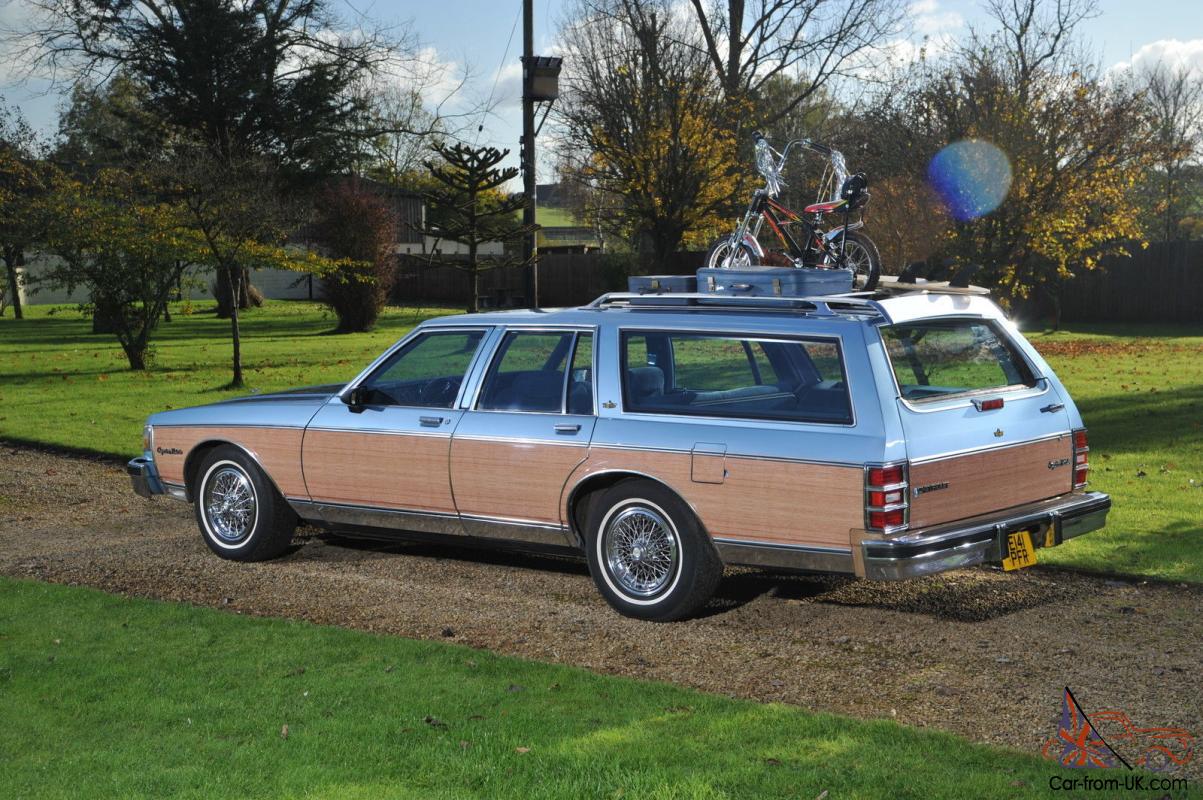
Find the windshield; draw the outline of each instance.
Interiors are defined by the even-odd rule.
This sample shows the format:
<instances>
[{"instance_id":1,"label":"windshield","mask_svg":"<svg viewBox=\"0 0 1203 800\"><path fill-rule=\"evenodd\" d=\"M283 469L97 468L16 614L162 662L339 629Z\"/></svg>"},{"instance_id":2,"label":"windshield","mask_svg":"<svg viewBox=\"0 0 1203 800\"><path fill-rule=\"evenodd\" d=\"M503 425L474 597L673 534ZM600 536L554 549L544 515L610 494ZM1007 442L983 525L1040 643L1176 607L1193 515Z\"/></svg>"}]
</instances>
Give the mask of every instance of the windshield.
<instances>
[{"instance_id":1,"label":"windshield","mask_svg":"<svg viewBox=\"0 0 1203 800\"><path fill-rule=\"evenodd\" d=\"M1035 385L1035 379L1027 364L1004 334L990 322L982 320L942 320L883 327L881 333L901 395L905 399L912 401L932 400L960 394Z\"/></svg>"}]
</instances>

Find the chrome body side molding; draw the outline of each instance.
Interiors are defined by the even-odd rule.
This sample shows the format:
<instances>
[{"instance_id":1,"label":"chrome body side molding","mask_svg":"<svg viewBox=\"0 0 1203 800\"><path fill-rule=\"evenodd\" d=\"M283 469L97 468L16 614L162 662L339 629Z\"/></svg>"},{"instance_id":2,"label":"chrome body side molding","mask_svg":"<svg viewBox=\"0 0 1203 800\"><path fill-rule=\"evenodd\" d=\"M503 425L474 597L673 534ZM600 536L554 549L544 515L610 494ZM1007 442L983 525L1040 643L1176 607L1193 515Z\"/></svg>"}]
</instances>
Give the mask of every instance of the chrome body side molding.
<instances>
[{"instance_id":1,"label":"chrome body side molding","mask_svg":"<svg viewBox=\"0 0 1203 800\"><path fill-rule=\"evenodd\" d=\"M416 532L547 545L572 546L567 528L561 526L530 521L411 510L389 509L288 498L288 503L298 515L305 520L335 528L342 526L402 532Z\"/></svg>"},{"instance_id":2,"label":"chrome body side molding","mask_svg":"<svg viewBox=\"0 0 1203 800\"><path fill-rule=\"evenodd\" d=\"M811 572L854 573L852 549L804 546L722 538L717 538L713 540L720 557L725 564L755 566Z\"/></svg>"}]
</instances>

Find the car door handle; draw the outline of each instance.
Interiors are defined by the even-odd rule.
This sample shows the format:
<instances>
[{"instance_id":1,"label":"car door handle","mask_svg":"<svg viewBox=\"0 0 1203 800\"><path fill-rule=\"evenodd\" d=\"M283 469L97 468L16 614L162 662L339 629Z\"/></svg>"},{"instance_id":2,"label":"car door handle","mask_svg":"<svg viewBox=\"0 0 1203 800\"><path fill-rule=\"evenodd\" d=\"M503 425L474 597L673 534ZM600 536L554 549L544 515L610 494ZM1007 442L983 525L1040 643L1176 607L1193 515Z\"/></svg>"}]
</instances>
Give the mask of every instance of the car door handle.
<instances>
[{"instance_id":1,"label":"car door handle","mask_svg":"<svg viewBox=\"0 0 1203 800\"><path fill-rule=\"evenodd\" d=\"M555 425L554 428L555 432L561 434L574 434L579 432L581 428L580 424L561 423Z\"/></svg>"},{"instance_id":2,"label":"car door handle","mask_svg":"<svg viewBox=\"0 0 1203 800\"><path fill-rule=\"evenodd\" d=\"M442 425L444 421L444 418L436 416L422 416L418 418L421 425L427 427L438 427Z\"/></svg>"},{"instance_id":3,"label":"car door handle","mask_svg":"<svg viewBox=\"0 0 1203 800\"><path fill-rule=\"evenodd\" d=\"M1061 403L1052 403L1041 408L1040 411L1043 413L1054 413L1058 411L1063 410L1065 406Z\"/></svg>"}]
</instances>

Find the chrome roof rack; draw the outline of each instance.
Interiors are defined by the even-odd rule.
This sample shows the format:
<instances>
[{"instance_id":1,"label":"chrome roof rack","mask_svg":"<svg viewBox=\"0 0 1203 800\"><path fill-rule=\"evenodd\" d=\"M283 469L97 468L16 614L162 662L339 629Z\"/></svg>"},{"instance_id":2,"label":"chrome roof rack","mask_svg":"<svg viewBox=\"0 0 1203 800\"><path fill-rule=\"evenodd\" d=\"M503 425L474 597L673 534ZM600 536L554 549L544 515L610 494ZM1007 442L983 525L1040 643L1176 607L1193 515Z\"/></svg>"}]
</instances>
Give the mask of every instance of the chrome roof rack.
<instances>
[{"instance_id":1,"label":"chrome roof rack","mask_svg":"<svg viewBox=\"0 0 1203 800\"><path fill-rule=\"evenodd\" d=\"M810 297L736 296L702 293L654 293L610 292L599 297L584 307L592 309L618 308L697 309L711 309L720 310L743 309L794 311L816 317L844 315L878 317L889 323L891 318L885 308L868 293L851 293Z\"/></svg>"}]
</instances>

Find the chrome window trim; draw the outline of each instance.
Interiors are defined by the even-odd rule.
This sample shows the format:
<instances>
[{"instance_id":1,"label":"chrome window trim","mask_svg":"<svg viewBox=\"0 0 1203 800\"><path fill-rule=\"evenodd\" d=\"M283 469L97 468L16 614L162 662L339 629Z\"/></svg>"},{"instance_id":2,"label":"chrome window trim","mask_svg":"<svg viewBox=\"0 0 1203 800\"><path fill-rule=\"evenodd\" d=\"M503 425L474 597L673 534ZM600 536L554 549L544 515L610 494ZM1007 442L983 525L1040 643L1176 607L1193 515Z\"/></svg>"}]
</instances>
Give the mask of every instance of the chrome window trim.
<instances>
[{"instance_id":1,"label":"chrome window trim","mask_svg":"<svg viewBox=\"0 0 1203 800\"><path fill-rule=\"evenodd\" d=\"M574 334L567 358L565 369L566 377L571 368L571 359L574 354L578 335L582 332L590 332L594 337L593 365L594 375L593 385L594 399L594 414L573 416L597 416L597 359L598 355L597 338L598 326L577 324L555 325L546 325L529 323L498 326L498 333L488 358L473 389L471 400L465 405L465 410L482 413L521 414L566 415L566 390L562 387L561 411L535 411L516 409L485 409L479 407L480 397L490 372L501 350L501 345L509 332L526 333L552 333L559 334L570 333Z\"/></svg>"},{"instance_id":2,"label":"chrome window trim","mask_svg":"<svg viewBox=\"0 0 1203 800\"><path fill-rule=\"evenodd\" d=\"M1026 399L1040 397L1049 392L1051 384L1048 378L1039 371L1026 354L1011 338L1011 334L1001 320L988 317L962 315L933 317L931 322L975 322L987 325L1009 345L1013 355L1017 356L1035 379L1033 385L1022 384L965 391L928 399L924 401L913 401L904 397L887 347L881 334L881 328L923 323L924 319L915 319L908 323L882 323L872 326L879 338L897 400L901 401L907 409L915 413L932 413L955 410L971 407L973 398L991 394L1018 394L1025 390L1029 392L1016 399Z\"/></svg>"},{"instance_id":3,"label":"chrome window trim","mask_svg":"<svg viewBox=\"0 0 1203 800\"><path fill-rule=\"evenodd\" d=\"M849 374L842 336L825 334L801 334L779 333L742 334L727 328L717 328L712 330L674 329L652 326L628 326L616 325L618 347L617 360L619 390L618 414L626 418L660 420L666 419L729 422L733 420L775 427L782 425L848 429L855 428L858 422L854 388ZM730 415L726 416L712 416L696 414L680 414L629 410L626 406L626 388L624 335L633 332L651 332L669 335L693 335L714 338L723 338L759 342L803 342L810 341L836 344L851 417L851 422L832 422Z\"/></svg>"},{"instance_id":4,"label":"chrome window trim","mask_svg":"<svg viewBox=\"0 0 1203 800\"><path fill-rule=\"evenodd\" d=\"M421 409L435 409L453 411L458 408L475 366L485 349L496 326L488 325L457 324L459 325L420 325L385 351L340 391L331 398L342 402L342 398L351 390L360 386L390 357L396 352L421 336L475 331L481 333L482 337L464 374L455 399L450 406L414 406L398 404L379 405L384 408Z\"/></svg>"},{"instance_id":5,"label":"chrome window trim","mask_svg":"<svg viewBox=\"0 0 1203 800\"><path fill-rule=\"evenodd\" d=\"M1049 434L1020 441L982 447L974 447L917 458L909 460L911 465L926 464L968 455L993 452L1058 439L1064 437L1073 437L1068 429L1063 432Z\"/></svg>"}]
</instances>

